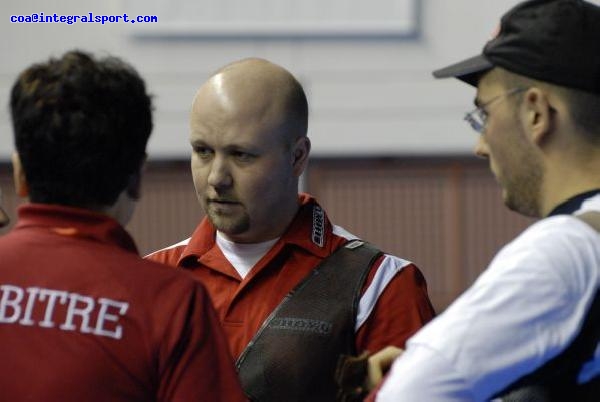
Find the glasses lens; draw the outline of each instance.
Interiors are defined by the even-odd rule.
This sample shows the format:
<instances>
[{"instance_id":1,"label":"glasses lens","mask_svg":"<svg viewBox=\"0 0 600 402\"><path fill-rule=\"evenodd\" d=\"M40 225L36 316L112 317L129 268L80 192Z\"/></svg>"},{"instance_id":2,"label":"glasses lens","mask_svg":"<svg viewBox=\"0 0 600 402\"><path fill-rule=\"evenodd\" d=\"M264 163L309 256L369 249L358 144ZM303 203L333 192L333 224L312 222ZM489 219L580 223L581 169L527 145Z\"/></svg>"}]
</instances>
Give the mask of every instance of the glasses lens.
<instances>
[{"instance_id":1,"label":"glasses lens","mask_svg":"<svg viewBox=\"0 0 600 402\"><path fill-rule=\"evenodd\" d=\"M472 111L474 112L467 113L464 118L464 120L468 122L472 129L479 133L483 133L484 123L476 112L478 111Z\"/></svg>"}]
</instances>

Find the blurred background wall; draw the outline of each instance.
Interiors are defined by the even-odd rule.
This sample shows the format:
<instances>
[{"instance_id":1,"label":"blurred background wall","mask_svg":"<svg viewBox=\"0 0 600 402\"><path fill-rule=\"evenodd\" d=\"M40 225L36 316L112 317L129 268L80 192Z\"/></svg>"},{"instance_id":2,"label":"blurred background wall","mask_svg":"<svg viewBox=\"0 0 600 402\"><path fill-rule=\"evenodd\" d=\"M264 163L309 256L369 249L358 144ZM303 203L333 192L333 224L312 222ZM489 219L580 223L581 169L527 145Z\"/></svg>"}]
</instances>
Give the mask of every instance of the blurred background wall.
<instances>
[{"instance_id":1,"label":"blurred background wall","mask_svg":"<svg viewBox=\"0 0 600 402\"><path fill-rule=\"evenodd\" d=\"M531 222L503 208L498 189L484 162L470 155L477 137L462 120L464 112L471 109L474 90L454 80L434 81L431 70L478 53L497 25L499 16L518 1L510 0L234 0L64 0L59 3L37 0L1 3L0 50L0 180L8 213L14 218L18 204L12 186L9 159L13 148L7 107L10 88L18 72L30 64L75 48L123 57L141 72L155 98L155 129L149 145L149 161L142 200L130 227L142 254L188 237L202 215L198 208L188 166L187 118L192 97L200 84L221 65L248 56L264 57L291 70L306 88L311 112L309 134L313 143L312 157L302 187L317 196L336 223L392 252L415 262L425 272L434 304L441 310L469 285L489 261L497 249ZM29 16L34 13L48 15L136 16L157 17L155 23L11 23L10 16Z\"/></svg>"}]
</instances>

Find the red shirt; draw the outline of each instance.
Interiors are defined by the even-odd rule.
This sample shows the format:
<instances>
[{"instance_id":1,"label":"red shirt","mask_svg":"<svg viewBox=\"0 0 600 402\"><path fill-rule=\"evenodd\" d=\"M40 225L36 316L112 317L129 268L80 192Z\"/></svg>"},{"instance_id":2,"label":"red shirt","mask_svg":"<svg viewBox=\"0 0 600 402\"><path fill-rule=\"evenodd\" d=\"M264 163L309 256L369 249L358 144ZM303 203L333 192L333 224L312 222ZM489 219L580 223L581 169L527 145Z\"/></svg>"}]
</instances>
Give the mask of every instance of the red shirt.
<instances>
[{"instance_id":1,"label":"red shirt","mask_svg":"<svg viewBox=\"0 0 600 402\"><path fill-rule=\"evenodd\" d=\"M325 258L348 241L349 234L342 229L333 225L313 198L306 194L301 194L299 211L287 230L243 280L215 243L215 229L205 217L189 240L151 254L148 258L174 266L183 267L207 288L227 337L232 355L237 358L260 327L262 323L289 291L305 277ZM384 255L375 262L365 284L359 310L359 324L355 344L359 353L365 350L376 351L387 345L404 346L406 340L435 315L427 294L425 279L416 266L409 262L390 255Z\"/></svg>"},{"instance_id":2,"label":"red shirt","mask_svg":"<svg viewBox=\"0 0 600 402\"><path fill-rule=\"evenodd\" d=\"M0 396L5 401L129 401L240 401L244 399L226 344L213 309L203 287L186 275L139 257L132 239L118 223L107 216L73 208L31 204L19 208L19 221L11 232L0 238L0 344L3 348L0 363Z\"/></svg>"}]
</instances>

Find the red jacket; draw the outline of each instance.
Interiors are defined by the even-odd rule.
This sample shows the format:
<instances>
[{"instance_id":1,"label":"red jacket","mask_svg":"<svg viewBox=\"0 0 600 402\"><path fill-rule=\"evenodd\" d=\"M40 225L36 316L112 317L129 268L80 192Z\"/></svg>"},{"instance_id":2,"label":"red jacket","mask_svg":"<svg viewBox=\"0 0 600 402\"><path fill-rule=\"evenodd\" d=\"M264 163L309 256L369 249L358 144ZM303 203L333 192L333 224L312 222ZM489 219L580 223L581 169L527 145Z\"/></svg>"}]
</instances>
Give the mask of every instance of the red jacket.
<instances>
[{"instance_id":1,"label":"red jacket","mask_svg":"<svg viewBox=\"0 0 600 402\"><path fill-rule=\"evenodd\" d=\"M240 401L244 398L214 311L203 287L186 275L139 257L132 239L118 223L107 216L73 208L31 204L19 208L19 221L11 232L0 238L0 344L3 348L0 363L0 399L8 401L84 401L88 402L149 401Z\"/></svg>"},{"instance_id":2,"label":"red jacket","mask_svg":"<svg viewBox=\"0 0 600 402\"><path fill-rule=\"evenodd\" d=\"M349 234L342 229L332 224L324 213L315 215L315 211L321 209L313 198L306 194L300 194L301 208L287 230L267 254L257 263L243 280L215 243L215 227L204 217L190 239L152 254L147 258L174 266L183 267L207 288L227 337L232 355L237 358L257 331L262 323L288 292L325 258L348 241ZM385 254L375 262L365 284L359 310L359 323L363 322L357 330L356 345L359 353L365 350L376 351L387 345L404 346L406 340L435 315L427 295L426 284L421 272L410 262Z\"/></svg>"}]
</instances>

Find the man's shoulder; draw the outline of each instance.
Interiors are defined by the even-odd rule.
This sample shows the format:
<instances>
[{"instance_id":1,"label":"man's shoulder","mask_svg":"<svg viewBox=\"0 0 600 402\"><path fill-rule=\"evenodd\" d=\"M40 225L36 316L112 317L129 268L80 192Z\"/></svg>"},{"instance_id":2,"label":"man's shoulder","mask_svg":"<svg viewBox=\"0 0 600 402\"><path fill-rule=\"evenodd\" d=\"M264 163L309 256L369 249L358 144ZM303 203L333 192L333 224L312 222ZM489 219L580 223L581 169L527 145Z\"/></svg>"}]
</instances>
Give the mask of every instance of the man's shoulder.
<instances>
[{"instance_id":1,"label":"man's shoulder","mask_svg":"<svg viewBox=\"0 0 600 402\"><path fill-rule=\"evenodd\" d=\"M579 248L585 244L592 244L597 243L599 239L598 234L592 227L580 219L573 215L558 215L539 220L525 230L508 245L514 247L527 247L534 251L542 248L558 252L566 248L575 249Z\"/></svg>"},{"instance_id":2,"label":"man's shoulder","mask_svg":"<svg viewBox=\"0 0 600 402\"><path fill-rule=\"evenodd\" d=\"M351 233L344 228L338 225L336 225L332 223L332 232L333 236L343 239L346 241L357 240L359 240L359 237Z\"/></svg>"},{"instance_id":3,"label":"man's shoulder","mask_svg":"<svg viewBox=\"0 0 600 402\"><path fill-rule=\"evenodd\" d=\"M558 215L543 219L533 224L512 241L502 248L494 258L486 271L478 281L485 278L484 282L502 278L529 282L535 280L553 284L547 286L556 286L563 290L584 289L586 282L596 283L600 271L600 236L593 228L574 216L570 215Z\"/></svg>"},{"instance_id":4,"label":"man's shoulder","mask_svg":"<svg viewBox=\"0 0 600 402\"><path fill-rule=\"evenodd\" d=\"M148 260L172 266L176 266L181 255L189 243L191 238L188 238L179 242L169 246L153 252L143 257Z\"/></svg>"},{"instance_id":5,"label":"man's shoulder","mask_svg":"<svg viewBox=\"0 0 600 402\"><path fill-rule=\"evenodd\" d=\"M369 242L353 234L340 226L332 224L332 235L336 243L338 248L350 244L355 240L363 241L367 243L372 247L380 251L380 255L378 259L373 262L373 267L377 268L384 266L386 270L397 272L408 265L414 265L412 262L401 257L389 253L383 250L377 245Z\"/></svg>"},{"instance_id":6,"label":"man's shoulder","mask_svg":"<svg viewBox=\"0 0 600 402\"><path fill-rule=\"evenodd\" d=\"M187 287L192 286L195 282L188 273L180 270L176 270L161 261L159 257L153 258L143 258L136 254L132 253L123 253L119 259L126 268L122 268L116 272L120 272L123 280L130 281L132 286L135 286L140 277L144 277L144 286L162 288L166 283L170 283L176 287Z\"/></svg>"}]
</instances>

